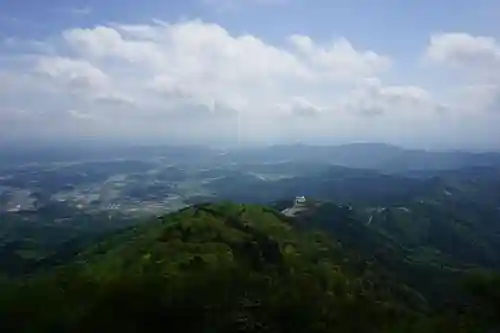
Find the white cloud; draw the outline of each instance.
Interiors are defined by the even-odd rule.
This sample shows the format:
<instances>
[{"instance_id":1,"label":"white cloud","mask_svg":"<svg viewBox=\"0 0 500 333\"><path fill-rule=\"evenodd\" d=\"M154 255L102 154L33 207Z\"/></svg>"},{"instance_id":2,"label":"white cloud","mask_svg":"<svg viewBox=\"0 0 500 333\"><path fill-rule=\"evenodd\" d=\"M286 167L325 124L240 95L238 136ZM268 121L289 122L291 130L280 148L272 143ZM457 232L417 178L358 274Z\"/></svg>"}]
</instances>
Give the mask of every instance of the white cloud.
<instances>
[{"instance_id":1,"label":"white cloud","mask_svg":"<svg viewBox=\"0 0 500 333\"><path fill-rule=\"evenodd\" d=\"M52 79L60 80L65 84L95 88L102 88L108 84L108 77L99 69L95 67L87 61L60 57L51 57L45 56L39 58L36 64L36 71L40 73L48 75Z\"/></svg>"},{"instance_id":2,"label":"white cloud","mask_svg":"<svg viewBox=\"0 0 500 333\"><path fill-rule=\"evenodd\" d=\"M431 36L430 42L425 55L427 61L454 69L466 74L472 79L476 79L489 81L494 80L499 81L500 69L500 43L491 37L478 36L474 36L464 33L443 33Z\"/></svg>"},{"instance_id":3,"label":"white cloud","mask_svg":"<svg viewBox=\"0 0 500 333\"><path fill-rule=\"evenodd\" d=\"M292 100L291 105L291 109L292 115L302 116L309 117L313 116L318 116L321 112L320 108L314 105L306 99L302 97L293 97Z\"/></svg>"},{"instance_id":4,"label":"white cloud","mask_svg":"<svg viewBox=\"0 0 500 333\"><path fill-rule=\"evenodd\" d=\"M68 13L74 15L81 15L83 16L92 14L93 11L91 7L87 6L88 7L84 7L64 8L57 8L53 10L57 12Z\"/></svg>"},{"instance_id":5,"label":"white cloud","mask_svg":"<svg viewBox=\"0 0 500 333\"><path fill-rule=\"evenodd\" d=\"M460 67L470 65L471 63L476 64L485 62L489 64L493 63L498 65L500 61L500 46L493 37L474 36L464 33L448 33L446 34L436 34L431 37L429 46L427 50L427 57L432 61L446 64L451 66Z\"/></svg>"},{"instance_id":6,"label":"white cloud","mask_svg":"<svg viewBox=\"0 0 500 333\"><path fill-rule=\"evenodd\" d=\"M387 57L379 56L373 52L357 52L346 39L334 44L331 48L326 49L316 46L310 53L269 45L253 35L232 36L220 26L196 20L177 24L170 24L162 22L152 25L126 25L102 26L91 29L72 29L64 32L63 37L76 55L97 64L112 64L107 71L114 72L119 65L120 71L128 67L128 74L132 76L137 90L144 94L155 93L160 96L150 97L150 101L154 98L189 100L198 103L208 103L214 100L239 109L243 112L242 108L256 112L272 104L278 103L293 90L300 92L306 84L352 82L387 69L389 61ZM123 75L116 72L110 75Z\"/></svg>"},{"instance_id":7,"label":"white cloud","mask_svg":"<svg viewBox=\"0 0 500 333\"><path fill-rule=\"evenodd\" d=\"M48 53L35 48L14 67L12 62L0 63L0 84L10 83L0 89L0 112L17 126L0 124L0 129L12 135L24 132L32 135L59 137L64 135L159 140L172 139L203 143L220 140L272 141L301 139L320 140L398 139L412 132L413 140L439 137L447 127L442 123L446 116L455 119L457 129L468 124L456 113L492 107L480 104L480 98L471 96L467 103L460 100L440 101L428 90L410 83L407 77L404 84L387 84L386 74L391 70L394 59L372 50L364 50L354 45L346 37L327 42L315 40L308 36L295 34L284 38L282 43L271 44L251 34L235 35L218 25L194 20L176 23L158 21L134 25L117 23L89 28L76 27L36 43L47 45ZM427 51L427 60L444 65L450 58L454 68L461 62L465 67L482 66L469 61L475 57L456 56L463 44L434 36ZM481 46L480 53L491 53L491 47ZM25 110L24 114L4 110ZM487 57L492 64L495 58Z\"/></svg>"},{"instance_id":8,"label":"white cloud","mask_svg":"<svg viewBox=\"0 0 500 333\"><path fill-rule=\"evenodd\" d=\"M80 111L72 109L71 109L67 112L73 117L79 119L87 120L91 120L95 119L94 116L90 115L91 114L84 113Z\"/></svg>"},{"instance_id":9,"label":"white cloud","mask_svg":"<svg viewBox=\"0 0 500 333\"><path fill-rule=\"evenodd\" d=\"M200 0L203 4L211 7L220 12L225 12L238 10L241 6L256 5L260 6L277 5L281 5L286 4L289 0Z\"/></svg>"},{"instance_id":10,"label":"white cloud","mask_svg":"<svg viewBox=\"0 0 500 333\"><path fill-rule=\"evenodd\" d=\"M290 43L295 46L304 60L319 71L324 70L326 75L333 78L347 79L373 75L385 71L390 67L391 61L388 57L379 55L372 51L357 51L347 39L342 38L328 45L316 45L310 37L301 35L292 35L289 39Z\"/></svg>"},{"instance_id":11,"label":"white cloud","mask_svg":"<svg viewBox=\"0 0 500 333\"><path fill-rule=\"evenodd\" d=\"M482 36L475 36L465 33L450 33L446 34L438 34L431 36L430 42L425 55L428 62L440 65L453 70L461 75L460 80L463 84L457 88L457 99L459 108L467 110L484 110L500 114L500 44L495 38Z\"/></svg>"},{"instance_id":12,"label":"white cloud","mask_svg":"<svg viewBox=\"0 0 500 333\"><path fill-rule=\"evenodd\" d=\"M358 87L345 96L341 104L346 112L358 113L362 115L380 115L386 113L391 113L391 116L400 116L404 115L412 117L421 116L426 113L432 116L439 106L434 100L428 91L416 86L391 86L383 85L381 81L377 79L367 79Z\"/></svg>"},{"instance_id":13,"label":"white cloud","mask_svg":"<svg viewBox=\"0 0 500 333\"><path fill-rule=\"evenodd\" d=\"M302 96L293 96L288 102L284 103L280 103L276 105L274 109L277 115L284 117L315 117L320 116L322 111L320 107L312 103L308 100Z\"/></svg>"}]
</instances>

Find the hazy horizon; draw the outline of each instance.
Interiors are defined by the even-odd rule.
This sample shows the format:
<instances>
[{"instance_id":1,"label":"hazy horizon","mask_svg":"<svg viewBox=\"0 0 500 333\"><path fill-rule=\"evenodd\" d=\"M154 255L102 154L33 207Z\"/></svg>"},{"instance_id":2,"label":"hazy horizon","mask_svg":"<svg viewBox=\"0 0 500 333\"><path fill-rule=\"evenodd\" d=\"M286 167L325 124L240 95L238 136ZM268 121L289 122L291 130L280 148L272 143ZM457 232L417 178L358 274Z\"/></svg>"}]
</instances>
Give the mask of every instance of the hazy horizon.
<instances>
[{"instance_id":1,"label":"hazy horizon","mask_svg":"<svg viewBox=\"0 0 500 333\"><path fill-rule=\"evenodd\" d=\"M410 148L440 150L500 151L500 20L500 4L494 0L466 1L421 1L410 3L388 0L315 1L295 0L223 0L151 1L140 5L130 0L25 1L5 3L0 19L0 146L19 145L131 145L198 144L216 146L247 146L281 144L341 145L356 142L379 142Z\"/></svg>"},{"instance_id":2,"label":"hazy horizon","mask_svg":"<svg viewBox=\"0 0 500 333\"><path fill-rule=\"evenodd\" d=\"M177 143L173 142L167 143L134 142L126 141L105 142L97 140L87 141L64 142L66 141L51 142L19 142L12 144L5 142L0 143L0 156L20 153L28 157L32 153L38 154L43 152L54 153L72 152L77 155L80 151L85 157L85 154L96 152L122 153L126 154L132 151L139 152L138 149L150 150L163 149L173 149L182 148L192 152L195 149L219 151L233 151L262 150L272 148L288 147L317 149L320 148L358 148L362 150L371 149L375 149L375 155L379 150L392 149L395 153L398 149L402 152L414 151L434 153L465 153L478 154L487 153L500 154L500 149L462 148L414 147L382 142L355 141L337 144L325 143L286 142L264 143L242 143L238 144L222 143L202 144L204 143Z\"/></svg>"}]
</instances>

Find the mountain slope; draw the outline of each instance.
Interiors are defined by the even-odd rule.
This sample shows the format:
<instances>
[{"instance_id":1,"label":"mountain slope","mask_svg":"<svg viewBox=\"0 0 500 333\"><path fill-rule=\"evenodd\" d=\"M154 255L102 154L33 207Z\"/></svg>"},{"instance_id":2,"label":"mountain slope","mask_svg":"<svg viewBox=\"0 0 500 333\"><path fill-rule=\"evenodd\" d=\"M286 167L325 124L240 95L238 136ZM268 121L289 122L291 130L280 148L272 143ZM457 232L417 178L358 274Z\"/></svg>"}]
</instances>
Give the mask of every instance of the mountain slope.
<instances>
[{"instance_id":1,"label":"mountain slope","mask_svg":"<svg viewBox=\"0 0 500 333\"><path fill-rule=\"evenodd\" d=\"M356 257L343 253L339 245L322 234L297 232L289 220L274 210L259 206L227 204L201 204L116 234L81 254L76 263L58 270L56 274L37 278L21 285L8 285L1 291L4 296L0 301L0 328L10 332L35 330L39 332L70 331L102 331L107 330L133 332L142 330L146 327L193 332L381 332L400 327L422 316L410 309L394 290L411 295L411 291L396 285L385 285L374 271L365 270Z\"/></svg>"},{"instance_id":2,"label":"mountain slope","mask_svg":"<svg viewBox=\"0 0 500 333\"><path fill-rule=\"evenodd\" d=\"M430 332L452 331L472 332L488 318L494 324L494 308L498 303L496 298L491 299L488 307L477 306L473 309L488 316L446 315L429 313L425 299L401 280L399 274L387 274L387 263L397 265L400 246L369 232L344 210L328 210L324 212L337 227L333 235L344 239L340 242L322 233L314 232L272 209L256 205L222 203L196 205L114 234L80 254L75 262L53 272L22 281L4 281L0 286L0 330L8 332L142 332L147 327L148 331L203 332ZM367 260L366 251L385 242L386 246L381 250L391 261ZM496 279L482 278L474 284L484 296L495 289ZM367 241L366 248L353 246L357 237Z\"/></svg>"},{"instance_id":3,"label":"mountain slope","mask_svg":"<svg viewBox=\"0 0 500 333\"><path fill-rule=\"evenodd\" d=\"M331 202L314 202L311 198L309 208L298 213L295 217L295 224L305 230L314 229L329 233L342 247L344 253L350 253L359 256L359 261L377 269L378 273L393 284L401 283L420 293L432 309L447 308L450 302L456 303L464 298L461 282L467 275L479 269L498 270L500 266L500 228L498 224L500 211L486 200L478 201L475 193L462 193L455 189L450 189L454 195L443 194L443 187L439 184L437 195L432 187L426 195L419 196L412 200L403 201L399 204L383 207L359 205L342 205ZM285 207L283 202L277 202L276 207L281 209Z\"/></svg>"},{"instance_id":4,"label":"mountain slope","mask_svg":"<svg viewBox=\"0 0 500 333\"><path fill-rule=\"evenodd\" d=\"M293 145L279 145L261 148L244 149L230 152L223 157L224 162L236 162L240 163L275 162L284 160L297 162L312 161L319 163L326 163L353 168L373 169L383 171L400 172L414 170L445 170L465 168L475 166L500 166L500 153L495 152L483 153L476 153L456 151L446 152L435 152L422 150L406 149L386 144L368 143L357 143L335 146Z\"/></svg>"}]
</instances>

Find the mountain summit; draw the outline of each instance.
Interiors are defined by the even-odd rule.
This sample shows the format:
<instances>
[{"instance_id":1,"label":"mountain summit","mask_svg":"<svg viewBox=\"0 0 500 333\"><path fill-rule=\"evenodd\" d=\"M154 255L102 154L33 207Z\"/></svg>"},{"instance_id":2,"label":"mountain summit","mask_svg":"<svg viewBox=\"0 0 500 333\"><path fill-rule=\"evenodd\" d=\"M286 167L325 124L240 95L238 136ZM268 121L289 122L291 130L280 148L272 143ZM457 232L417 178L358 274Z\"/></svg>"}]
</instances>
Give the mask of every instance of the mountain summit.
<instances>
[{"instance_id":1,"label":"mountain summit","mask_svg":"<svg viewBox=\"0 0 500 333\"><path fill-rule=\"evenodd\" d=\"M341 243L324 233L298 228L294 220L271 208L255 205L221 203L217 204L199 204L122 231L95 244L69 265L21 282L4 282L0 287L0 330L7 332L100 332L105 331L132 332L147 331L212 332L421 332L432 332L438 323L453 330L454 321L429 314L424 302L418 300L421 296L403 283L386 278L373 263L354 251L344 249Z\"/></svg>"}]
</instances>

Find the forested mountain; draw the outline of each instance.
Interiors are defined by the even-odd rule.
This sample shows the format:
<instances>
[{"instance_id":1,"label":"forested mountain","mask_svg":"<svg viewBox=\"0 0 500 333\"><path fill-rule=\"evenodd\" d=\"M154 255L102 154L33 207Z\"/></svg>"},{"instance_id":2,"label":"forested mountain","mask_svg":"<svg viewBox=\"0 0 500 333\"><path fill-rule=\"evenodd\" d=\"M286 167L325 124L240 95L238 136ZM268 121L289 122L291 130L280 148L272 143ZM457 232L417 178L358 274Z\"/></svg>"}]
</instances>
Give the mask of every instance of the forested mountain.
<instances>
[{"instance_id":1,"label":"forested mountain","mask_svg":"<svg viewBox=\"0 0 500 333\"><path fill-rule=\"evenodd\" d=\"M445 170L465 168L477 166L500 166L500 153L491 152L483 153L477 153L457 151L440 152L411 149L406 149L391 145L372 143L356 143L336 146L319 146L299 144L295 145L278 145L261 148L251 148L244 150L231 151L224 156L224 161L249 162L257 163L283 161L313 161L317 163L325 163L352 168L370 169L386 172L396 172L416 170Z\"/></svg>"},{"instance_id":2,"label":"forested mountain","mask_svg":"<svg viewBox=\"0 0 500 333\"><path fill-rule=\"evenodd\" d=\"M41 269L68 262L80 251L107 234L141 222L136 219L131 218L119 213L114 213L112 217L107 213L89 214L60 203L52 203L34 211L0 213L0 274L6 274L12 276L20 276L34 273Z\"/></svg>"},{"instance_id":3,"label":"forested mountain","mask_svg":"<svg viewBox=\"0 0 500 333\"><path fill-rule=\"evenodd\" d=\"M287 161L296 163L313 161L319 164L328 164L353 168L372 169L387 172L394 172L414 170L444 170L457 169L478 166L500 166L500 152L431 151L414 149L407 149L392 145L375 143L355 143L351 144L322 146L318 145L292 144L229 149L213 148L202 146L104 146L100 145L58 147L60 148L7 147L0 150L0 168L10 166L31 163L95 161L114 159L128 159L145 160L159 156L177 163L209 163L213 165L232 163L244 164L251 163L260 164Z\"/></svg>"},{"instance_id":4,"label":"forested mountain","mask_svg":"<svg viewBox=\"0 0 500 333\"><path fill-rule=\"evenodd\" d=\"M223 153L193 148L198 154L166 149L170 155L149 161L123 160L9 167L0 178L0 273L4 275L0 292L0 330L7 332L69 332L166 330L188 332L483 332L499 328L500 210L500 172L493 154L411 152L390 146L356 145L348 147L322 147L278 146L243 152L229 151ZM294 197L304 195L308 205L290 218L280 212L292 205ZM175 212L170 214L158 213L166 204ZM169 158L176 158L181 162L169 165ZM360 152L374 152L372 159Z\"/></svg>"},{"instance_id":5,"label":"forested mountain","mask_svg":"<svg viewBox=\"0 0 500 333\"><path fill-rule=\"evenodd\" d=\"M147 327L149 331L216 332L437 332L447 331L480 332L494 326L499 295L490 293L498 284L493 276L479 275L468 280L475 297L473 303L465 292L445 309L439 309L405 276L404 251L399 244L384 241L385 247L378 248L381 234L363 231L366 226L358 223L344 208L324 205L310 211L309 220L287 218L274 209L260 206L221 203L217 204L200 204L119 232L97 243L81 254L70 264L23 281L5 281L2 285L0 304L0 327L4 332L79 332L104 331L139 332ZM332 226L329 233L313 231L327 222ZM377 246L379 253L370 253L372 246Z\"/></svg>"},{"instance_id":6,"label":"forested mountain","mask_svg":"<svg viewBox=\"0 0 500 333\"><path fill-rule=\"evenodd\" d=\"M444 203L443 199L451 200L471 201L481 205L486 204L500 206L500 167L473 167L454 170L422 170L400 171L396 173L385 173L377 170L367 169L356 169L344 167L305 163L299 164L282 162L278 164L266 166L272 170L287 170L292 176L272 180L260 179L248 175L234 174L221 176L207 184L208 189L216 193L215 199L228 200L266 204L286 198L292 198L297 195L303 195L311 197L317 200L345 203L373 205L395 205L417 200L437 201Z\"/></svg>"}]
</instances>

